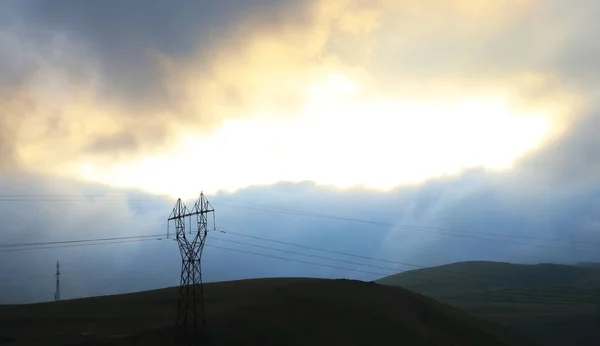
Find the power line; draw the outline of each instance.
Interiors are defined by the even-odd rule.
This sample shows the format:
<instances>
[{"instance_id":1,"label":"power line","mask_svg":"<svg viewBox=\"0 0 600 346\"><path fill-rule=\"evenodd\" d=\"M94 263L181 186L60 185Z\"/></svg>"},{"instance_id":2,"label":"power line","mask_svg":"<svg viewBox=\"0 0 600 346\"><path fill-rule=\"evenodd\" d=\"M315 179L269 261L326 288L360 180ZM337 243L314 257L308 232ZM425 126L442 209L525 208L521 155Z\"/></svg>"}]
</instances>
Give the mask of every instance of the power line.
<instances>
[{"instance_id":1,"label":"power line","mask_svg":"<svg viewBox=\"0 0 600 346\"><path fill-rule=\"evenodd\" d=\"M36 250L60 248L66 248L86 246L127 243L134 242L154 240L156 239L136 239L132 240L106 241L85 244L56 245L57 243L61 244L66 242L48 242L53 246L37 247L19 247L15 249L0 249L0 252L10 252L19 251ZM363 266L373 267L381 269L391 270L397 273L400 269L372 265L338 259L327 257L308 254L263 246L247 243L234 241L213 237L213 239L217 239L223 241L265 249L298 255L341 262ZM425 282L435 282L428 280L413 278L410 279ZM382 276L388 276L388 274L379 274ZM84 241L86 240L78 240L77 242ZM445 284L455 284L446 282ZM130 237L121 237L126 239Z\"/></svg>"},{"instance_id":2,"label":"power line","mask_svg":"<svg viewBox=\"0 0 600 346\"><path fill-rule=\"evenodd\" d=\"M495 280L500 280L496 277L483 275L477 275L470 273L444 269L413 264L409 263L390 260L359 255L327 249L289 242L277 240L269 238L256 236L230 231L221 231L221 233L230 234L243 237L264 241L297 247L329 253L353 257L388 263L401 265L421 269L425 269L461 275L486 277ZM512 281L512 283L529 283L525 281ZM506 283L506 281L502 279L502 283Z\"/></svg>"},{"instance_id":3,"label":"power line","mask_svg":"<svg viewBox=\"0 0 600 346\"><path fill-rule=\"evenodd\" d=\"M416 268L463 275L471 277L488 278L490 280L483 282L489 284L491 280L504 284L512 283L515 284L526 284L531 286L529 282L525 281L510 281L502 280L496 277L444 269L442 268L430 267L408 263L342 252L300 244L282 241L269 238L256 236L230 231L226 232L221 230L222 233L275 243L324 252L334 254L347 256L400 265ZM146 240L155 240L143 238L151 238L162 237L165 235L159 234L154 235L146 235L122 237L87 239L31 243L5 244L0 245L0 252L9 252L27 250L35 250L81 246L125 243ZM214 237L214 239L271 250L285 252L317 258L342 262L372 267L381 269L392 270L396 273L402 269L365 264L328 257L312 255L286 250L276 249L258 245L240 242ZM88 243L90 242L97 242L90 244L71 245L77 243ZM70 245L55 246L60 244L72 244ZM6 249L11 247L19 247L16 249ZM541 285L541 287L547 287L547 285ZM460 283L464 285L465 281ZM33 248L30 246L38 246ZM422 281L424 279L416 279ZM419 272L412 272L416 274Z\"/></svg>"},{"instance_id":4,"label":"power line","mask_svg":"<svg viewBox=\"0 0 600 346\"><path fill-rule=\"evenodd\" d=\"M24 243L4 244L0 244L0 248L18 247L35 246L40 246L60 244L82 243L89 242L106 241L121 240L143 238L151 238L164 237L164 234L155 234L153 235L126 236L122 237L101 238L91 239L70 240L60 241L39 242L33 243Z\"/></svg>"},{"instance_id":5,"label":"power line","mask_svg":"<svg viewBox=\"0 0 600 346\"><path fill-rule=\"evenodd\" d=\"M558 238L554 238L535 236L530 236L519 234L506 234L490 232L471 231L452 228L436 227L425 226L406 224L396 224L352 218L336 216L329 214L318 213L309 211L305 211L297 209L288 208L269 205L252 203L254 205L270 208L278 210L287 211L310 216L329 218L333 218L348 221L359 222L374 223L401 228L406 228L426 230L436 230L460 233L466 233L487 235L516 238L551 241L590 244L600 245L600 242ZM244 203L251 203L230 198L214 196L217 199L227 199Z\"/></svg>"},{"instance_id":6,"label":"power line","mask_svg":"<svg viewBox=\"0 0 600 346\"><path fill-rule=\"evenodd\" d=\"M265 241L298 247L303 248L331 253L348 256L360 258L382 262L411 266L421 268L427 268L429 267L422 266L412 265L400 262L390 260L371 257L342 252L326 249L305 245L268 238L233 232L234 231L220 231L221 233L230 234L247 238Z\"/></svg>"},{"instance_id":7,"label":"power line","mask_svg":"<svg viewBox=\"0 0 600 346\"><path fill-rule=\"evenodd\" d=\"M381 276L385 276L385 274L381 273L362 270L344 267L340 267L326 264L307 261L276 256L266 254L243 250L223 247L221 246L207 244L205 246L243 253L251 254L259 256L283 260L307 264L320 266L350 271L365 273ZM519 295L518 293L509 295L510 294L495 294L491 292L484 292L486 296L506 299L515 297L536 299L540 300L545 298L558 299L563 299L559 302L568 303L582 303L595 302L592 300L585 300L589 297L579 297L559 295L546 295L542 296L528 295L523 294ZM412 279L418 281L423 281L436 284L449 285L459 285L464 286L464 283L459 283L443 282L428 280Z\"/></svg>"},{"instance_id":8,"label":"power line","mask_svg":"<svg viewBox=\"0 0 600 346\"><path fill-rule=\"evenodd\" d=\"M0 249L0 252L7 252L33 250L60 248L86 246L111 244L115 244L153 240L156 239L132 239L130 238L151 237L156 237L156 235L150 235L148 236L126 237L118 237L98 239L64 241L62 241L39 243L30 243L8 244L0 245L5 249ZM300 255L343 262L352 264L375 267L390 270L397 271L400 269L394 268L389 268L378 266L373 266L366 264L342 260L320 256L318 256L285 250L272 248L258 245L240 242L213 237L213 239L217 239L223 241L246 245L293 254ZM383 276L387 276L388 274L359 271L366 273L375 274ZM25 247L33 245L51 245L53 246L37 247ZM91 242L93 241L98 243L84 244L74 244L72 243ZM350 270L348 268L334 267L333 268ZM6 249L9 247L19 247L15 249ZM116 239L121 239L117 241L106 241L109 240L114 240ZM302 263L308 263L305 261L299 261ZM58 244L69 244L67 245L56 245ZM217 247L213 245L205 245L208 246ZM274 257L276 258L285 259L276 256ZM328 265L324 266L333 267Z\"/></svg>"},{"instance_id":9,"label":"power line","mask_svg":"<svg viewBox=\"0 0 600 346\"><path fill-rule=\"evenodd\" d=\"M159 239L137 239L133 240L112 241L106 242L98 242L87 244L81 244L59 245L48 246L34 247L22 247L11 249L0 249L0 252L14 252L36 250L52 249L61 248L66 248L79 247L92 246L113 244L117 244L139 242L144 241L161 240Z\"/></svg>"},{"instance_id":10,"label":"power line","mask_svg":"<svg viewBox=\"0 0 600 346\"><path fill-rule=\"evenodd\" d=\"M435 231L433 228L429 229L419 228L419 226L398 225L390 223L383 222L340 217L334 216L327 216L304 214L299 213L296 215L307 216L311 216L334 219L382 226L393 228L398 228L409 231L424 232L459 237L495 242L499 242L519 245L567 251L573 251L597 254L597 251L561 247L538 244L527 243L515 241L499 239L486 238L468 234L453 233L442 231ZM268 212L281 212L279 211L257 208L226 205L220 203L214 203L215 205L224 206ZM600 243L587 242L587 244L600 245ZM288 212L280 211L283 213L290 213ZM580 243L584 241L576 241Z\"/></svg>"},{"instance_id":11,"label":"power line","mask_svg":"<svg viewBox=\"0 0 600 346\"><path fill-rule=\"evenodd\" d=\"M212 237L213 239L270 250L316 258L347 263L357 265L371 267L394 271L395 274L402 269L379 266L333 258L280 249L253 244L229 240L216 237ZM112 244L153 240L156 239L135 239L133 240L126 240L105 242L100 242L88 244L52 245L54 246L28 248L4 249L0 251L5 252L34 250L86 246ZM433 270L437 270L454 274L461 274L473 277L485 277L482 275L446 270L439 268L433 268L400 262L385 260L387 262ZM465 282L464 279L458 279L462 282L443 282L439 280L434 281L420 278L411 277L405 279L407 280L423 282L456 285L477 284L473 282ZM322 249L312 247L303 245L286 242L272 241L289 245L293 245L306 248L349 256L371 259L370 257L362 256ZM512 283L505 280L500 281L498 278L490 277L503 284ZM552 287L544 285L538 287ZM63 242L51 242L55 244ZM380 274L383 276L389 276L386 274ZM490 283L488 281L479 283ZM265 238L258 238L260 239L269 240ZM121 237L126 239L131 237ZM229 232L232 234L240 234L236 233Z\"/></svg>"},{"instance_id":12,"label":"power line","mask_svg":"<svg viewBox=\"0 0 600 346\"><path fill-rule=\"evenodd\" d=\"M345 263L358 265L387 270L391 270L395 272L401 271L401 269L395 268L386 267L361 263L328 257L323 256L313 255L292 251L280 249L264 246L247 243L230 240L225 239L216 237L211 237L212 239L216 239L222 241L259 248L269 250L282 252L290 254L306 256L321 259L341 262Z\"/></svg>"},{"instance_id":13,"label":"power line","mask_svg":"<svg viewBox=\"0 0 600 346\"><path fill-rule=\"evenodd\" d=\"M324 214L321 214L286 208L264 205L262 205L270 208L282 210L286 213L292 213L298 215L323 217L342 220L388 226L405 228L410 227L417 228L417 230L429 230L425 227L409 225L397 225L376 221L347 218ZM356 255L332 251L328 251L328 252L380 261L384 261L390 263L394 263L417 268L427 268L428 267L411 264L379 259ZM118 238L104 238L106 239L85 240L62 242L57 242L21 244L21 246L30 245L39 245L63 243L80 242L99 241L116 239ZM573 250L562 248L552 247L536 244L531 244L515 242L510 242L517 244L550 248L565 250ZM254 210L258 210L270 212L280 212L278 211L247 207L226 205L224 206ZM323 249L276 241L282 244L292 245L324 251ZM54 197L54 200L62 198L62 200L75 200L82 197L71 198L73 197ZM475 237L478 239L503 242L508 242L501 240ZM383 269L398 271L399 269L393 268L389 268L378 266L374 266ZM25 196L17 197L13 196L10 198L17 198L21 199L26 198L31 198L31 196ZM455 272L451 271L455 274L471 275L469 273ZM537 239L550 240L558 240L556 239L534 237ZM49 196L37 196L36 198L49 198ZM118 239L133 238L139 238L137 237L121 237ZM323 259L336 260L320 256L316 256ZM440 268L429 268L430 269L446 271ZM445 229L457 232L462 232L459 230ZM466 235L448 234L455 236L464 236ZM161 236L162 235L155 235L150 237ZM256 239L260 239L260 237L252 237ZM14 246L17 244L11 244L8 246ZM275 241L270 239L265 239L269 241ZM232 234L237 234L233 232L229 232ZM594 242L585 242L589 244ZM574 242L582 242L580 241L571 241ZM440 230L444 228L436 228ZM492 234L496 236L500 234ZM484 234L484 232L480 232L479 233ZM535 238L533 237L526 237L529 238Z\"/></svg>"},{"instance_id":14,"label":"power line","mask_svg":"<svg viewBox=\"0 0 600 346\"><path fill-rule=\"evenodd\" d=\"M350 261L328 257L321 256L286 250L269 247L224 239L215 237L211 238L232 243L250 246L263 249L282 252L290 254L298 255L322 259L347 263L356 265L388 270L393 270L396 274L401 269L380 266ZM463 279L457 279L461 282L451 282L436 280L432 280L410 277L408 278L404 278L410 281L415 281L439 284L455 285L459 286L472 285L476 285L484 283L489 284L489 281L483 282L467 282ZM573 296L549 296L545 295L540 298L546 297L563 298L570 298ZM552 288L552 286L532 286L536 287ZM461 272L449 271L445 271L452 273L459 273ZM525 292L525 296L533 296L530 294ZM480 276L473 274L471 276L475 277ZM506 284L508 282L504 281L502 283ZM496 281L500 282L497 277ZM428 268L432 270L436 268ZM464 275L468 273L460 273Z\"/></svg>"},{"instance_id":15,"label":"power line","mask_svg":"<svg viewBox=\"0 0 600 346\"><path fill-rule=\"evenodd\" d=\"M523 293L513 291L507 292L498 292L494 291L488 292L477 292L477 294L487 296L507 299L508 298L520 297L534 299L547 299L545 298L560 299L566 303L579 303L586 302L589 297L585 296L562 295L534 294L531 291ZM324 264L257 253L243 250L227 248L207 244L207 246L256 255L278 259L332 268L378 275L383 277L388 275L382 273L335 266ZM262 246L241 242L227 240L213 237L214 239L271 250L298 255L335 261L339 261L360 266L367 266L396 271L399 269L371 265L367 264L325 257ZM88 246L110 244L156 240L154 239L136 239L134 240L127 240L107 242L100 242L88 244L82 244L56 245L47 247L31 248L4 249L0 251L17 251L34 250L54 248L71 247ZM439 285L453 285L458 286L473 285L477 284L473 282L465 282L464 279L456 278L461 282L452 282L437 280L431 280L412 277L405 278L403 279L409 281L425 282ZM552 286L530 286L526 288L534 287L543 288L556 288ZM471 273L463 273L475 277L479 276ZM451 273L461 273L461 272L442 270ZM503 283L510 283L510 281L503 281ZM428 268L434 270L441 268Z\"/></svg>"},{"instance_id":16,"label":"power line","mask_svg":"<svg viewBox=\"0 0 600 346\"><path fill-rule=\"evenodd\" d=\"M347 256L400 265L409 267L463 275L475 277L487 278L504 284L509 283L506 280L501 280L496 277L444 269L440 268L430 267L408 263L354 254L326 249L301 244L282 241L269 238L256 236L230 231L225 232L221 230L221 233L244 237L257 240L264 241L313 250L334 254ZM123 243L127 240L135 239L132 241L147 240L142 238L148 238L165 237L161 234L147 235L89 239L71 240L47 242L9 244L0 244L0 251L5 252L10 252L24 250L32 250L73 247L72 245L54 246L60 244L88 243L89 242L103 242L97 245ZM215 239L219 239L230 242L278 251L283 250L250 244L212 237ZM313 257L361 265L360 263L330 258L329 257L309 255ZM365 265L367 266L390 270L397 272L402 269L369 265ZM523 281L512 281L510 283L529 284L529 282ZM291 251L287 251L288 253L306 255L306 254ZM32 246L39 246L34 248L18 249L24 247L30 247ZM96 244L84 244L80 246L96 245ZM7 249L5 248L20 247L16 249ZM150 241L155 239L146 239Z\"/></svg>"},{"instance_id":17,"label":"power line","mask_svg":"<svg viewBox=\"0 0 600 346\"><path fill-rule=\"evenodd\" d=\"M475 236L470 234L489 235L499 237L506 237L546 241L565 242L593 245L600 245L600 242L594 241L530 236L519 234L504 234L500 233L472 231L450 228L424 226L405 224L397 224L385 222L352 218L312 212L289 208L259 204L253 204L271 209L259 208L218 203L212 203L216 205L251 210L269 212L273 212L303 216L335 219L345 221L370 224L402 229L412 231L425 232L490 241L502 242L520 245L532 246L559 250L591 252L591 251L572 249L537 244L525 243L507 240L484 238ZM129 198L125 197L111 200L103 196L34 195L0 195L0 202L5 201L36 201L52 202L63 201L67 202L86 201L90 199L97 199L103 201L111 201L120 202L135 201L140 202L149 200L146 198ZM213 196L218 200L219 198L236 201L235 199L223 197Z\"/></svg>"},{"instance_id":18,"label":"power line","mask_svg":"<svg viewBox=\"0 0 600 346\"><path fill-rule=\"evenodd\" d=\"M264 254L248 251L237 249L228 248L215 245L206 244L205 246L231 251L250 254L277 259L295 262L326 267L350 271L365 273L380 276L385 276L388 274L385 274L374 272L355 269L343 267L334 266L325 264L294 259Z\"/></svg>"},{"instance_id":19,"label":"power line","mask_svg":"<svg viewBox=\"0 0 600 346\"><path fill-rule=\"evenodd\" d=\"M461 282L451 282L436 280L430 280L412 277L403 278L404 281L415 281L437 284L463 286L468 285L489 284L494 281L503 284L527 284L526 288L542 288L549 289L564 288L550 285L533 285L529 282L512 280L512 281L503 280L497 277L488 276L449 270L445 270L441 268L430 268L423 266L418 266L413 264L384 260L387 262L418 267L455 274L461 274L473 277L486 277L493 280L475 282L470 278L469 282L465 282L464 278L455 278ZM397 273L400 269L372 265L319 256L296 252L278 249L247 243L225 240L230 242L266 249L290 253L299 255L349 263L357 265L374 267L388 270L392 270ZM361 256L316 248L292 243L275 241L275 242L282 243L289 245L293 245L305 248L357 257L373 259L365 256ZM548 298L555 298L566 299L573 298L573 295L557 295L551 296L546 294L538 297L541 299ZM530 293L524 293L523 297L529 297L534 296ZM500 294L499 297L506 297L507 295ZM587 291L584 289L577 289L580 291ZM574 297L576 298L588 298L586 297ZM519 295L518 292L512 295ZM222 240L221 238L215 238Z\"/></svg>"},{"instance_id":20,"label":"power line","mask_svg":"<svg viewBox=\"0 0 600 346\"><path fill-rule=\"evenodd\" d=\"M483 283L488 284L492 281L499 282L503 284L507 284L511 283L516 284L527 284L527 288L550 288L554 289L559 288L565 288L548 285L531 285L531 283L527 281L507 280L502 280L496 277L449 270L445 270L441 268L433 268L406 263L386 260L383 260L387 262L433 270L437 270L453 274L461 274L473 277L486 277L493 280L478 282L479 283L471 282L466 284L479 284ZM264 249L278 251L298 255L328 260L348 263L358 265L365 266L394 271L396 273L401 270L397 268L384 267L339 259L292 251L241 242L224 239L212 236L212 239L215 239L228 242L260 248ZM297 244L293 243L276 241L265 238L258 238L267 241L272 241L289 245L293 245L310 249L356 257L371 259L373 258L345 253L322 249ZM406 279L410 280L433 283L440 283L439 280L434 281L430 280L411 277ZM458 278L459 282L456 283L444 282L444 284L456 284L464 286L465 282L463 278Z\"/></svg>"}]
</instances>

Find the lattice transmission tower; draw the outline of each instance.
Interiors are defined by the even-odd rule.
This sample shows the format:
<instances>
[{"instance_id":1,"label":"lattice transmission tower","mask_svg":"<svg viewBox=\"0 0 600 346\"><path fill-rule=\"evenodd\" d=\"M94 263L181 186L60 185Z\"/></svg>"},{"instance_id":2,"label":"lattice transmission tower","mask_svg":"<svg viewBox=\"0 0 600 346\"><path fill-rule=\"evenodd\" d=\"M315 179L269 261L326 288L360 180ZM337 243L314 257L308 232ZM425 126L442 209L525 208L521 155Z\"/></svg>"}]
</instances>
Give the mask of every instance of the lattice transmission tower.
<instances>
[{"instance_id":1,"label":"lattice transmission tower","mask_svg":"<svg viewBox=\"0 0 600 346\"><path fill-rule=\"evenodd\" d=\"M60 272L59 267L60 269L59 263L57 260L56 269L56 275L55 273L56 279L56 286L54 296L55 301L56 301L60 300Z\"/></svg>"},{"instance_id":2,"label":"lattice transmission tower","mask_svg":"<svg viewBox=\"0 0 600 346\"><path fill-rule=\"evenodd\" d=\"M174 221L176 230L175 239L178 243L182 261L176 329L177 338L183 341L189 341L189 345L197 345L202 333L201 327L206 324L204 305L204 296L201 266L201 257L208 232L208 213L212 213L213 230L215 223L214 209L202 193L190 211L179 198L167 222ZM196 227L192 231L192 218L196 217ZM189 224L189 237L186 236L186 227ZM169 229L166 236L169 237ZM189 223L185 223L188 218Z\"/></svg>"}]
</instances>

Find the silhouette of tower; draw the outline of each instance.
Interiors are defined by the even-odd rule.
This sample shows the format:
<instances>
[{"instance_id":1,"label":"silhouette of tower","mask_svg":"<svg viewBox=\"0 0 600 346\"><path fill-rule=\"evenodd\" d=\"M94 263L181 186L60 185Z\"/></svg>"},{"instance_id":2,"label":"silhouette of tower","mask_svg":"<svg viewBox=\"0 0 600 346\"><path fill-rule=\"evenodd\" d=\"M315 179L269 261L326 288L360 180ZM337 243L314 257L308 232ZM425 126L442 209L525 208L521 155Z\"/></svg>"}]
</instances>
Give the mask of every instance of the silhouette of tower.
<instances>
[{"instance_id":1,"label":"silhouette of tower","mask_svg":"<svg viewBox=\"0 0 600 346\"><path fill-rule=\"evenodd\" d=\"M177 318L176 323L176 333L180 341L189 341L188 345L197 345L201 335L200 324L205 326L204 296L201 267L201 257L208 232L208 213L213 213L213 228L214 226L214 210L202 192L192 210L188 210L182 201L178 200L168 220L175 222L176 232L175 239L178 243L182 261ZM190 238L186 237L186 220L189 216L189 230ZM196 230L192 233L192 219L196 215Z\"/></svg>"},{"instance_id":2,"label":"silhouette of tower","mask_svg":"<svg viewBox=\"0 0 600 346\"><path fill-rule=\"evenodd\" d=\"M56 279L56 286L54 296L54 300L56 301L60 300L60 278L59 263L57 260L56 269L56 275L55 273Z\"/></svg>"}]
</instances>

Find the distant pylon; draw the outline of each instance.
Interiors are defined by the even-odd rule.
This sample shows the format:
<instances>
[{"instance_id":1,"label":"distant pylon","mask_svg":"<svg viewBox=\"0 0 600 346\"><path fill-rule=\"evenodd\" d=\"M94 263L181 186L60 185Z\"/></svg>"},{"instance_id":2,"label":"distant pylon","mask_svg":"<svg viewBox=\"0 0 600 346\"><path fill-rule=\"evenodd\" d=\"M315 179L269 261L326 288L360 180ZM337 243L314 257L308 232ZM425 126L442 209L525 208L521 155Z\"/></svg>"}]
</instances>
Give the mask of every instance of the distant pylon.
<instances>
[{"instance_id":1,"label":"distant pylon","mask_svg":"<svg viewBox=\"0 0 600 346\"><path fill-rule=\"evenodd\" d=\"M201 333L199 324L206 324L204 305L204 296L201 267L201 257L208 230L208 213L212 212L214 225L214 210L202 192L192 210L188 210L182 201L178 200L168 220L175 222L176 232L175 238L177 240L182 259L178 309L176 324L177 336L190 345L198 345ZM189 232L192 239L186 238L186 225L185 218L189 218ZM193 235L191 221L192 216L196 216L196 229Z\"/></svg>"},{"instance_id":2,"label":"distant pylon","mask_svg":"<svg viewBox=\"0 0 600 346\"><path fill-rule=\"evenodd\" d=\"M57 260L56 269L56 275L55 273L56 279L56 286L54 296L54 300L56 301L60 300L60 276L59 263Z\"/></svg>"}]
</instances>

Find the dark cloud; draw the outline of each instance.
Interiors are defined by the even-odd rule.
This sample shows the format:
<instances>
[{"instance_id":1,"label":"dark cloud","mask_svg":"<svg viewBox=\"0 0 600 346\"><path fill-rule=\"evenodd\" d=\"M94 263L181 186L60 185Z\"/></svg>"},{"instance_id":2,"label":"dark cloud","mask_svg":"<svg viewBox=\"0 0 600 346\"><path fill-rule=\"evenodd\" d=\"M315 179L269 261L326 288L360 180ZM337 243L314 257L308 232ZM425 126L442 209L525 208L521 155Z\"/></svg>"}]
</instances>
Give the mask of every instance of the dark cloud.
<instances>
[{"instance_id":1,"label":"dark cloud","mask_svg":"<svg viewBox=\"0 0 600 346\"><path fill-rule=\"evenodd\" d=\"M205 59L210 56L216 42L227 39L237 28L238 23L245 17L264 13L266 19L284 5L289 5L289 1L281 0L261 0L241 1L229 0L217 2L202 0L180 0L175 2L159 0L145 0L123 1L113 0L88 3L66 0L52 1L37 1L30 3L25 15L37 29L66 35L72 41L87 48L89 54L99 61L101 73L106 82L102 94L108 99L116 99L129 107L133 105L140 109L171 108L173 100L169 100L169 91L165 83L164 71L159 64L156 53L163 52L176 59L193 57L199 60ZM144 118L143 111L138 116Z\"/></svg>"},{"instance_id":2,"label":"dark cloud","mask_svg":"<svg viewBox=\"0 0 600 346\"><path fill-rule=\"evenodd\" d=\"M55 159L56 164L77 158L91 152L100 160L99 154L108 152L108 158L116 157L111 149L131 155L172 145L173 136L183 127L208 132L218 120L210 107L187 109L188 100L177 91L182 81L164 75L171 72L166 65L193 62L194 68L207 69L203 75L210 80L210 66L220 48L242 44L243 34L251 36L258 31L281 24L281 15L294 13L288 20L303 20L306 15L306 6L278 0L225 1L220 2L184 0L174 2L154 0L146 1L105 1L89 3L61 0L54 2L40 1L12 2L0 14L6 20L0 23L0 103L26 97L32 105L32 111L18 113L18 121L13 117L4 117L1 141L4 162L15 158L17 147L46 141L59 148L68 148L68 152ZM81 141L80 136L88 136L92 142ZM37 133L31 136L21 135L27 131ZM249 28L241 32L242 22ZM8 88L14 95L3 93Z\"/></svg>"},{"instance_id":3,"label":"dark cloud","mask_svg":"<svg viewBox=\"0 0 600 346\"><path fill-rule=\"evenodd\" d=\"M181 128L205 133L214 129L225 113L248 114L267 106L253 103L257 98L265 101L282 115L304 103L304 80L290 72L319 64L325 56L343 65L359 67L369 76L377 90L399 91L395 98L413 95L436 99L439 80L451 80L464 95L497 84L507 85L513 94L531 104L548 100L559 102L570 87L579 91L596 80L589 77L584 84L577 76L593 76L595 69L584 72L580 66L592 66L579 60L583 51L595 54L595 40L587 39L597 24L591 14L599 7L589 1L570 6L557 2L534 6L524 15L508 18L506 24L490 29L454 29L451 17L444 26L417 19L412 12L390 11L381 17L381 29L365 36L352 36L334 29L343 10L331 4L328 20L321 20L314 4L327 5L326 1L295 2L287 0L211 1L182 0L174 2L156 0L76 2L67 0L12 2L3 13L8 20L0 26L0 84L29 93L36 112L21 113L19 117L28 119L58 147L69 148L68 153L55 159L57 164L93 153L96 160L102 153L109 162L116 152L132 156L170 147ZM284 53L269 66L245 57L251 49L246 47L253 38L265 36L276 49L289 50L287 39L312 52L306 60L295 61ZM554 81L545 80L532 87L510 79L528 73L558 76ZM3 157L15 157L15 138L2 135ZM373 45L375 55L352 53L364 43ZM238 82L238 75L254 68L257 63L261 73ZM91 142L79 141L76 128L84 128ZM69 96L49 107L54 92ZM207 83L188 86L189 79L200 80ZM210 65L223 60L230 62L222 67ZM42 141L38 135L22 142ZM357 2L349 2L352 9L361 9ZM477 22L477 18L465 17L463 22ZM80 109L66 111L67 104ZM229 61L236 53L241 59ZM12 123L5 128L20 128ZM397 19L398 13L409 17Z\"/></svg>"},{"instance_id":4,"label":"dark cloud","mask_svg":"<svg viewBox=\"0 0 600 346\"><path fill-rule=\"evenodd\" d=\"M589 110L588 114L584 116L578 121L560 138L549 143L540 150L534 152L523 158L519 164L519 170L515 174L515 179L560 191L584 191L600 181L600 138L597 134L600 129L600 109L595 106Z\"/></svg>"}]
</instances>

